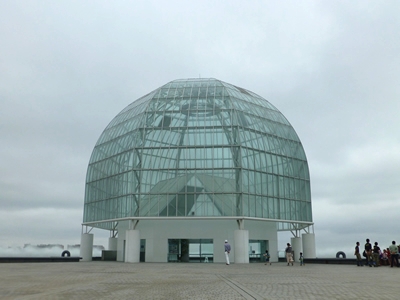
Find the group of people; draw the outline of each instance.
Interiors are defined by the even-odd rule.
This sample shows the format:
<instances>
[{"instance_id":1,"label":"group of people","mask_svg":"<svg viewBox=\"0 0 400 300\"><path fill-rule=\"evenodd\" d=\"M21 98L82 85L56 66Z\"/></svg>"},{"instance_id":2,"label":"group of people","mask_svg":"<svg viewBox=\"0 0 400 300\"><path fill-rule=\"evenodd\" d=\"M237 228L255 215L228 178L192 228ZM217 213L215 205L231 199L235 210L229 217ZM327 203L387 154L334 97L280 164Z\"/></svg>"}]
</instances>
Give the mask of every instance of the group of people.
<instances>
[{"instance_id":1,"label":"group of people","mask_svg":"<svg viewBox=\"0 0 400 300\"><path fill-rule=\"evenodd\" d=\"M231 249L231 247L227 240L225 240L224 247L225 256L226 260L226 265L229 265L230 263L229 256ZM267 249L264 255L263 253L263 255L265 259L265 265L270 264L271 266L270 259L270 255Z\"/></svg>"},{"instance_id":2,"label":"group of people","mask_svg":"<svg viewBox=\"0 0 400 300\"><path fill-rule=\"evenodd\" d=\"M395 241L392 241L392 244L387 248L382 251L377 242L375 242L373 246L367 238L362 255L365 259L365 264L371 267L377 267L381 265L381 261L389 263L390 261L390 267L396 266L400 267L399 263L399 259L400 245L398 247ZM293 266L294 264L294 253L291 245L287 242L287 246L285 249L287 264ZM356 257L357 262L357 266L363 266L363 261L361 256L360 247L360 243L356 242L355 250L354 254ZM224 246L226 261L226 265L230 264L229 258L229 254L231 250L231 246L226 239ZM265 261L265 265L270 264L270 256L267 249L264 255ZM302 252L300 252L299 263L300 261L300 266L304 266L304 258Z\"/></svg>"},{"instance_id":3,"label":"group of people","mask_svg":"<svg viewBox=\"0 0 400 300\"><path fill-rule=\"evenodd\" d=\"M287 266L289 266L291 264L292 267L294 264L294 252L290 243L287 243L287 247L285 249L285 253L287 262ZM303 254L304 253L300 252L299 257L300 266L304 266L304 259Z\"/></svg>"},{"instance_id":4,"label":"group of people","mask_svg":"<svg viewBox=\"0 0 400 300\"><path fill-rule=\"evenodd\" d=\"M289 267L290 263L293 267L294 263L294 253L290 243L287 243L287 246L285 250L286 254L287 264ZM226 265L230 264L229 256L231 249L231 247L227 240L225 240L224 247L225 256L226 260ZM270 260L270 255L267 249L263 255L265 260L265 265L271 265ZM305 265L304 264L304 259L303 254L304 253L300 252L299 261L301 266Z\"/></svg>"},{"instance_id":5,"label":"group of people","mask_svg":"<svg viewBox=\"0 0 400 300\"><path fill-rule=\"evenodd\" d=\"M363 261L361 256L365 257L365 264L371 267L377 267L381 265L381 262L389 264L389 261L391 267L395 266L400 267L398 257L399 259L400 246L397 246L395 241L392 241L392 244L387 248L382 251L377 242L374 243L374 245L371 244L369 239L366 239L366 243L365 243L363 251L361 255L360 243L356 242L355 250L354 254L357 260L357 266L363 266Z\"/></svg>"}]
</instances>

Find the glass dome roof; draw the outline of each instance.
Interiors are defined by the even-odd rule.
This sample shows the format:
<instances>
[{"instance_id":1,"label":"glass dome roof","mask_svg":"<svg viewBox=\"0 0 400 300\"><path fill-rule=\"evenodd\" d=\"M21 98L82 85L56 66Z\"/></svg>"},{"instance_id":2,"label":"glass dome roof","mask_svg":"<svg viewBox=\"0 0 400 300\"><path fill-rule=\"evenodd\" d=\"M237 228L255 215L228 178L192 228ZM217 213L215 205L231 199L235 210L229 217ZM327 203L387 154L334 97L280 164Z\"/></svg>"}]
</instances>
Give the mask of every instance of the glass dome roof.
<instances>
[{"instance_id":1,"label":"glass dome roof","mask_svg":"<svg viewBox=\"0 0 400 300\"><path fill-rule=\"evenodd\" d=\"M99 138L92 153L87 172L84 211L84 223L131 217L187 217L191 216L212 217L250 217L271 220L312 222L309 172L306 156L296 132L281 112L266 100L252 92L216 79L184 79L170 82L133 102L120 112L109 124ZM97 227L111 229L111 223L99 223Z\"/></svg>"}]
</instances>

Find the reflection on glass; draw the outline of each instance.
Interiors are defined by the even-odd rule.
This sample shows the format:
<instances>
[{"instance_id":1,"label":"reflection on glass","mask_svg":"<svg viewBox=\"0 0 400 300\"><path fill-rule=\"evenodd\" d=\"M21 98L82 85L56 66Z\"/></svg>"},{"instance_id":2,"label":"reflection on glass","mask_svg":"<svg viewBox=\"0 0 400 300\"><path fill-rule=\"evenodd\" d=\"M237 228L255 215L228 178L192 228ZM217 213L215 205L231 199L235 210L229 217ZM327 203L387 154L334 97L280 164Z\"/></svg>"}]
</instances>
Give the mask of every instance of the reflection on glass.
<instances>
[{"instance_id":1,"label":"reflection on glass","mask_svg":"<svg viewBox=\"0 0 400 300\"><path fill-rule=\"evenodd\" d=\"M205 217L228 216L240 216L279 220L312 221L311 208L310 181L306 156L297 134L283 115L268 101L249 91L215 79L189 79L173 81L135 101L119 113L109 124L99 138L91 156L87 172L84 211L84 222L98 221L128 217L181 217L200 216ZM113 222L96 224L101 228L112 229ZM278 229L286 229L283 222Z\"/></svg>"}]
</instances>

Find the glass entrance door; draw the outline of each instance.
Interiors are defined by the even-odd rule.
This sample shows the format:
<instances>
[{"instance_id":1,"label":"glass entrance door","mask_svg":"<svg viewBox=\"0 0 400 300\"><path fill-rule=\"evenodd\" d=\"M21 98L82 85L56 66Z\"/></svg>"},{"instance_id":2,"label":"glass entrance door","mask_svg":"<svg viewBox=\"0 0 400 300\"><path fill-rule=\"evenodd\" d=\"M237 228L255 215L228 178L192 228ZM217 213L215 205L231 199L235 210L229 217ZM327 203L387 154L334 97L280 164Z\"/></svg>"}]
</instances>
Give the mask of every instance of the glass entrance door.
<instances>
[{"instance_id":1,"label":"glass entrance door","mask_svg":"<svg viewBox=\"0 0 400 300\"><path fill-rule=\"evenodd\" d=\"M208 263L213 262L213 240L211 239L190 239L189 242L189 258L190 262L204 262Z\"/></svg>"},{"instance_id":2,"label":"glass entrance door","mask_svg":"<svg viewBox=\"0 0 400 300\"><path fill-rule=\"evenodd\" d=\"M202 262L209 263L213 262L213 239L168 239L168 262Z\"/></svg>"},{"instance_id":3,"label":"glass entrance door","mask_svg":"<svg viewBox=\"0 0 400 300\"><path fill-rule=\"evenodd\" d=\"M249 262L258 262L263 261L263 255L268 248L269 248L269 244L268 240L249 240Z\"/></svg>"}]
</instances>

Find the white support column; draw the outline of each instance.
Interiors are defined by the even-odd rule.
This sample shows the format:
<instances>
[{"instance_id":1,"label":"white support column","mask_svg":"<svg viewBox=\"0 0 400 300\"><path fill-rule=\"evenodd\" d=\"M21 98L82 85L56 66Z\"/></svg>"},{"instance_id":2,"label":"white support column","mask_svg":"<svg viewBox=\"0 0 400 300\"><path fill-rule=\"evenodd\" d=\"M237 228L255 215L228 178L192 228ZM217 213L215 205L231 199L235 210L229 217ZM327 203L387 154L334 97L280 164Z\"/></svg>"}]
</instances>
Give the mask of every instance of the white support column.
<instances>
[{"instance_id":1,"label":"white support column","mask_svg":"<svg viewBox=\"0 0 400 300\"><path fill-rule=\"evenodd\" d=\"M81 261L92 261L93 251L93 234L86 233L82 233L81 236L80 253Z\"/></svg>"},{"instance_id":2,"label":"white support column","mask_svg":"<svg viewBox=\"0 0 400 300\"><path fill-rule=\"evenodd\" d=\"M113 251L117 251L117 245L118 239L113 237L110 237L108 240L108 250Z\"/></svg>"},{"instance_id":3,"label":"white support column","mask_svg":"<svg viewBox=\"0 0 400 300\"><path fill-rule=\"evenodd\" d=\"M127 230L126 233L125 255L125 262L133 263L137 263L140 262L140 231L138 230Z\"/></svg>"},{"instance_id":4,"label":"white support column","mask_svg":"<svg viewBox=\"0 0 400 300\"><path fill-rule=\"evenodd\" d=\"M305 233L307 234L302 234L303 243L303 247L304 249L303 254L304 258L316 258L315 236L315 234L313 233Z\"/></svg>"},{"instance_id":5,"label":"white support column","mask_svg":"<svg viewBox=\"0 0 400 300\"><path fill-rule=\"evenodd\" d=\"M293 251L294 251L294 255L293 257L294 261L298 261L300 254L300 252L303 252L302 239L299 237L292 237L291 239L291 243Z\"/></svg>"},{"instance_id":6,"label":"white support column","mask_svg":"<svg viewBox=\"0 0 400 300\"><path fill-rule=\"evenodd\" d=\"M234 231L234 263L249 263L249 256L248 252L249 242L249 231L247 230L240 230L240 229Z\"/></svg>"}]
</instances>

